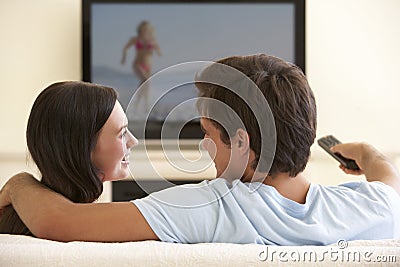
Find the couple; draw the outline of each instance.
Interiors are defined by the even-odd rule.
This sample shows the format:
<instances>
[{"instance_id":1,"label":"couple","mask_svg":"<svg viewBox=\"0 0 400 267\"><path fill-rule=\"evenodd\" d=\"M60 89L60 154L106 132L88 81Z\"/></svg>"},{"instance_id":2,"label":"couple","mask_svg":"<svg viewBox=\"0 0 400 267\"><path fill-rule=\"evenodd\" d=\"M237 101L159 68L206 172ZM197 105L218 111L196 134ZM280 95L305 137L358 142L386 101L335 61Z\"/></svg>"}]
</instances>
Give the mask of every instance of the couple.
<instances>
[{"instance_id":1,"label":"couple","mask_svg":"<svg viewBox=\"0 0 400 267\"><path fill-rule=\"evenodd\" d=\"M201 100L197 104L201 117L201 125L204 132L204 146L214 161L218 178L195 185L178 186L154 193L145 198L123 203L93 203L102 192L102 182L123 179L128 175L129 152L138 142L127 128L127 119L112 88L80 82L65 82L51 85L40 94L33 105L27 128L27 142L29 151L42 175L40 183L27 173L17 174L8 181L0 192L0 233L30 234L37 237L61 241L124 241L157 240L182 243L217 242L238 243L256 243L274 245L326 245L340 240L400 238L400 176L395 167L370 145L363 143L338 144L332 150L356 161L361 170L353 171L340 166L347 173L365 175L367 181L352 182L337 186L323 186L311 183L301 174L307 163L316 134L316 107L314 97L306 78L299 68L278 58L266 55L225 57L207 68L197 77L207 76L231 78L214 66L226 66L241 73L256 86L248 86L239 79L228 81L237 91L233 92L215 83L196 82ZM265 119L267 125L274 125L275 135L269 135L274 142L272 159L266 153L262 138L265 130L260 120ZM254 114L249 105L258 107L263 114ZM230 108L224 112L217 106L221 103ZM258 97L260 92L270 107ZM246 102L236 94L247 96ZM270 110L274 119L268 117Z\"/></svg>"}]
</instances>

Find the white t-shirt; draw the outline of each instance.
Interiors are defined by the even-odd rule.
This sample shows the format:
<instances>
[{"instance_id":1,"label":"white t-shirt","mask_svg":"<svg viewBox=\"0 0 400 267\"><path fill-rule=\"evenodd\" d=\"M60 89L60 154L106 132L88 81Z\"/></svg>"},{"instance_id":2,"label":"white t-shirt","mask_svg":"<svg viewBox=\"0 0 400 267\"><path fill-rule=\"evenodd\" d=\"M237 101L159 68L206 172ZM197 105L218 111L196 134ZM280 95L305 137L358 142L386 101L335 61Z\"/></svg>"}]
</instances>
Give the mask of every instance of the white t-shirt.
<instances>
[{"instance_id":1,"label":"white t-shirt","mask_svg":"<svg viewBox=\"0 0 400 267\"><path fill-rule=\"evenodd\" d=\"M239 180L231 182L221 178L210 181L204 181L198 184L178 186L154 193L144 198L132 201L138 208L161 241L183 243L219 242L230 243L254 243L272 245L325 245L334 243L340 240L364 240L400 238L400 197L391 187L379 182L353 182L335 186L326 186L311 184L307 195L305 204L299 204L280 195L275 188L261 183L244 183Z\"/></svg>"}]
</instances>

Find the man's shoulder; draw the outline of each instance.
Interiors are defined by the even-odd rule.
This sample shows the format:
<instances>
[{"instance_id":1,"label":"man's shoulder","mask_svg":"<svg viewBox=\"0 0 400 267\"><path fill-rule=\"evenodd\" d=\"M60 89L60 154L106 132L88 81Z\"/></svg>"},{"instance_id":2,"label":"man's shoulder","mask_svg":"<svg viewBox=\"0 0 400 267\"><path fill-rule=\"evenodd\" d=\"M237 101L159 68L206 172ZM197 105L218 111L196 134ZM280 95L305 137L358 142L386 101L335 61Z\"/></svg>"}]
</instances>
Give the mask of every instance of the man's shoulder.
<instances>
[{"instance_id":1,"label":"man's shoulder","mask_svg":"<svg viewBox=\"0 0 400 267\"><path fill-rule=\"evenodd\" d=\"M336 186L321 186L322 188L325 187L330 189L334 191L342 191L350 193L348 194L355 193L367 194L375 195L373 194L382 195L391 195L394 193L396 193L393 188L386 184L378 181L369 182L367 181L351 181L349 182L343 183ZM398 194L394 194L397 195L398 197Z\"/></svg>"},{"instance_id":2,"label":"man's shoulder","mask_svg":"<svg viewBox=\"0 0 400 267\"><path fill-rule=\"evenodd\" d=\"M366 205L367 206L373 205L374 206L385 206L392 209L393 205L400 202L400 197L393 188L381 182L353 181L334 186L315 185L316 189L316 198L323 199L327 199L327 201L333 201L345 203L349 206L350 202L358 206Z\"/></svg>"},{"instance_id":3,"label":"man's shoulder","mask_svg":"<svg viewBox=\"0 0 400 267\"><path fill-rule=\"evenodd\" d=\"M372 190L375 191L385 191L389 189L390 187L381 182L371 182L363 181L359 180L361 181L351 181L339 184L340 185L328 185L314 184L312 185L318 188L318 190L329 192L342 192L340 191L346 192L353 193L351 192L355 191L359 192Z\"/></svg>"}]
</instances>

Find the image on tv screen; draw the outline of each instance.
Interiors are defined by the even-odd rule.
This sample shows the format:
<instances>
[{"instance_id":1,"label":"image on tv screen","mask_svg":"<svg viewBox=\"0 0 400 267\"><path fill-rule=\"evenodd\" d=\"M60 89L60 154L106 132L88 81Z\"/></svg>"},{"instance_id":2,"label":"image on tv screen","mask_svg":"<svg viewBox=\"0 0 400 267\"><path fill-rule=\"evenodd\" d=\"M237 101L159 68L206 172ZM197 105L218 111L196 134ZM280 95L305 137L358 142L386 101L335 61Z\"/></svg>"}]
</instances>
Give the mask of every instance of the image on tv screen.
<instances>
[{"instance_id":1,"label":"image on tv screen","mask_svg":"<svg viewBox=\"0 0 400 267\"><path fill-rule=\"evenodd\" d=\"M163 122L174 107L187 100L197 97L197 91L194 84L178 85L177 81L182 81L189 73L176 71L159 77L156 82L142 83L147 79L172 66L195 61L214 61L226 56L262 53L274 55L295 63L295 7L293 3L186 3L100 3L92 3L90 22L90 64L91 82L107 85L117 89L119 96L119 100L126 111L129 120L138 122L146 120L155 124ZM168 119L169 123L186 121L197 116L196 105L186 105L183 110ZM168 94L161 93L166 91L168 86ZM128 104L135 93L135 98ZM195 76L194 72L188 75Z\"/></svg>"}]
</instances>

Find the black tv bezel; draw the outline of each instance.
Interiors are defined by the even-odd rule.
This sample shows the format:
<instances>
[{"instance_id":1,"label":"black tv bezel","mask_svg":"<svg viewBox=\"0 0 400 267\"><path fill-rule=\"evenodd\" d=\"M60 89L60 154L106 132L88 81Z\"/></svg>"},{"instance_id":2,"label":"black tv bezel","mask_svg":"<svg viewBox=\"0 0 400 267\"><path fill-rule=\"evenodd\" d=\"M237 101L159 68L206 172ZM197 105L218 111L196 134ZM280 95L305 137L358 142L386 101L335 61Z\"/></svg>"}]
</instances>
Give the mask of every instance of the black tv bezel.
<instances>
[{"instance_id":1,"label":"black tv bezel","mask_svg":"<svg viewBox=\"0 0 400 267\"><path fill-rule=\"evenodd\" d=\"M224 3L228 4L235 3L290 3L295 5L295 60L294 64L300 67L305 74L306 69L305 62L306 55L305 40L306 33L305 29L306 23L305 19L306 15L305 10L305 0L260 0L246 1L242 0L224 1L196 1L192 0L188 1L180 0L152 0L148 1L138 0L82 0L82 81L91 82L91 42L90 38L91 34L90 29L91 9L91 5L95 3L144 3L148 4L155 3L201 3L208 4L213 3L217 4ZM183 139L200 139L203 135L198 122L188 122L183 128L179 137ZM161 134L162 122L147 122L145 137L147 139L161 139Z\"/></svg>"}]
</instances>

